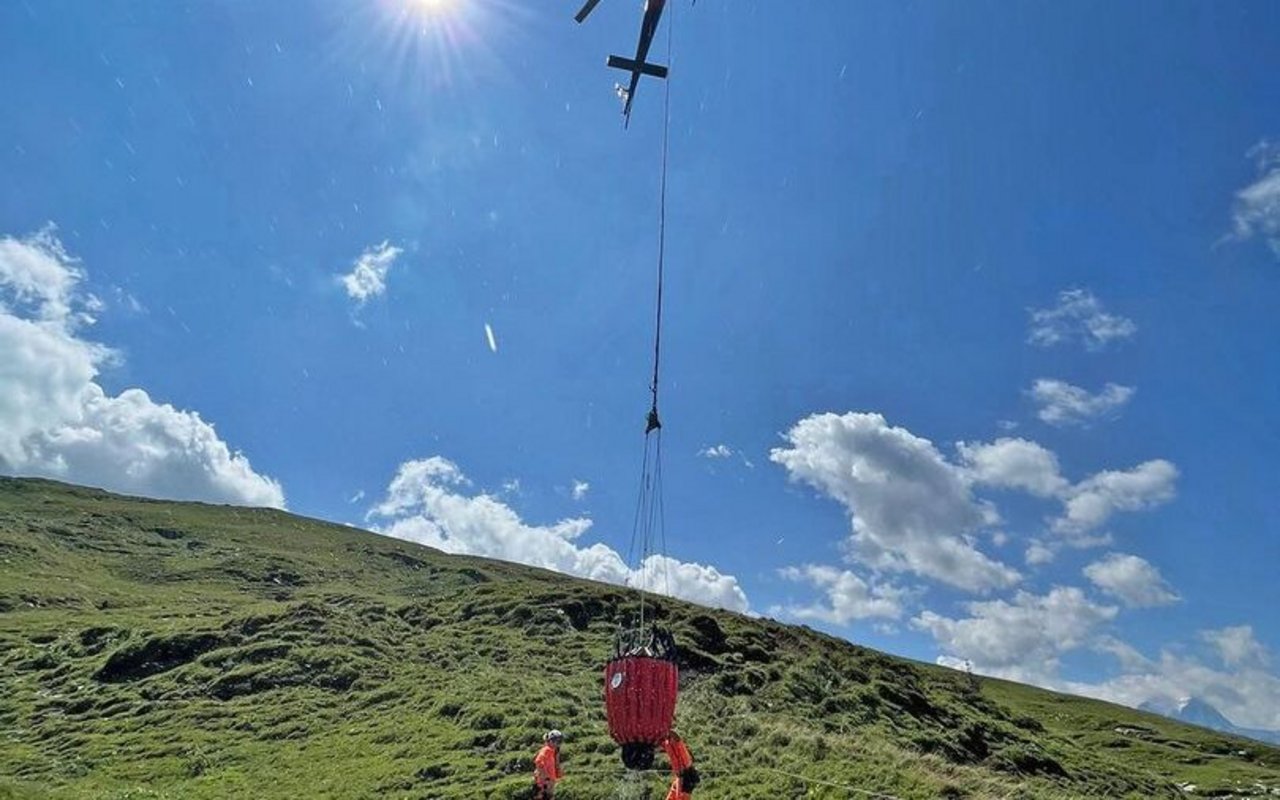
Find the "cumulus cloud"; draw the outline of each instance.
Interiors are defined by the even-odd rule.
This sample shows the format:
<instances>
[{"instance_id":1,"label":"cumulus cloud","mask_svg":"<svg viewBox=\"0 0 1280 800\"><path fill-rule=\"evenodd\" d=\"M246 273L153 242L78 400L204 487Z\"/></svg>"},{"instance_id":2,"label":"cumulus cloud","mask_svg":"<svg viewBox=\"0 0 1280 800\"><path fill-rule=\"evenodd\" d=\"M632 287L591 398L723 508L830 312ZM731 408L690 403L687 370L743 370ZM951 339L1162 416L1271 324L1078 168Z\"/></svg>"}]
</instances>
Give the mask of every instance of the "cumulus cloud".
<instances>
[{"instance_id":1,"label":"cumulus cloud","mask_svg":"<svg viewBox=\"0 0 1280 800\"><path fill-rule=\"evenodd\" d=\"M1246 728L1280 730L1280 678L1266 670L1270 653L1248 635L1231 634L1245 644L1252 660L1228 663L1222 654L1223 666L1212 666L1177 644L1163 649L1155 658L1148 658L1133 646L1110 635L1096 633L1098 610L1066 614L1067 620L1059 623L1069 636L1070 646L1055 647L1040 637L1022 635L1024 626L1015 625L1016 632L1006 639L1022 638L1025 645L1034 648L1022 659L1001 643L991 648L999 663L993 663L979 633L996 633L989 624L967 631L970 640L960 637L960 644L976 655L970 660L946 652L935 659L939 664L959 669L969 662L975 672L1034 684L1051 690L1092 697L1135 708L1147 703L1170 705L1184 698L1195 697L1205 700L1235 724ZM1121 670L1118 675L1096 682L1068 681L1059 676L1057 656L1083 646L1115 657ZM1220 631L1201 631L1201 638L1212 642ZM945 638L953 636L953 630L945 625L939 627ZM1242 626L1222 630L1252 629ZM914 626L927 628L922 623L913 622Z\"/></svg>"},{"instance_id":2,"label":"cumulus cloud","mask_svg":"<svg viewBox=\"0 0 1280 800\"><path fill-rule=\"evenodd\" d=\"M1129 470L1109 470L1100 472L1082 481L1071 489L1065 500L1064 513L1052 522L1054 529L1062 534L1075 535L1086 533L1102 525L1117 511L1134 511L1152 508L1174 499L1178 469L1171 463L1161 458L1145 462Z\"/></svg>"},{"instance_id":3,"label":"cumulus cloud","mask_svg":"<svg viewBox=\"0 0 1280 800\"><path fill-rule=\"evenodd\" d=\"M24 239L17 239L7 236L0 239L0 284L5 290L4 303L9 313L23 314L41 321L74 327L77 322L93 322L90 316L75 313L73 303L87 309L100 306L100 302L88 295L80 295L78 288L85 275L76 260L69 256L56 236L52 225Z\"/></svg>"},{"instance_id":4,"label":"cumulus cloud","mask_svg":"<svg viewBox=\"0 0 1280 800\"><path fill-rule=\"evenodd\" d=\"M697 456L714 461L721 461L736 457L744 466L750 469L754 468L754 464L741 450L737 450L723 443L722 444L710 445L699 450Z\"/></svg>"},{"instance_id":5,"label":"cumulus cloud","mask_svg":"<svg viewBox=\"0 0 1280 800\"><path fill-rule=\"evenodd\" d=\"M1237 192L1233 209L1234 235L1241 240L1257 236L1266 240L1276 255L1280 257L1280 146L1263 140L1247 154L1256 159L1258 166L1257 180Z\"/></svg>"},{"instance_id":6,"label":"cumulus cloud","mask_svg":"<svg viewBox=\"0 0 1280 800\"><path fill-rule=\"evenodd\" d=\"M1129 401L1135 392L1134 388L1108 382L1099 393L1094 394L1064 381L1051 379L1037 379L1028 392L1038 407L1037 416L1043 421L1054 426L1084 425L1094 420L1112 416Z\"/></svg>"},{"instance_id":7,"label":"cumulus cloud","mask_svg":"<svg viewBox=\"0 0 1280 800\"><path fill-rule=\"evenodd\" d=\"M1074 587L1055 587L1043 596L1019 590L1012 602L1002 600L971 602L964 605L970 616L958 619L948 618L931 611L924 611L912 620L912 626L930 634L938 644L943 656L971 661L978 670L992 674L1000 670L1005 675L1021 679L1036 673L1046 676L1056 672L1059 656L1088 643L1100 626L1115 618L1118 608L1092 602L1081 589Z\"/></svg>"},{"instance_id":8,"label":"cumulus cloud","mask_svg":"<svg viewBox=\"0 0 1280 800\"><path fill-rule=\"evenodd\" d=\"M571 490L571 496L576 501L580 501L585 498L590 489L590 483L586 481L573 480Z\"/></svg>"},{"instance_id":9,"label":"cumulus cloud","mask_svg":"<svg viewBox=\"0 0 1280 800\"><path fill-rule=\"evenodd\" d=\"M1050 680L1044 684L1051 688L1098 698L1133 707L1150 702L1166 705L1183 698L1193 697L1205 700L1235 724L1249 728L1280 730L1280 679L1266 668L1269 652L1249 636L1237 640L1249 649L1249 661L1227 661L1223 652L1223 667L1212 666L1181 647L1163 648L1157 657L1148 659L1126 644L1104 648L1118 657L1123 671L1120 675L1097 683L1090 683ZM1201 637L1210 640L1222 631L1201 631ZM1248 625L1223 631L1251 630Z\"/></svg>"},{"instance_id":10,"label":"cumulus cloud","mask_svg":"<svg viewBox=\"0 0 1280 800\"><path fill-rule=\"evenodd\" d=\"M736 578L707 565L683 562L658 554L631 570L616 551L600 542L584 544L581 540L593 524L587 517L567 518L548 525L532 525L521 519L517 512L493 495L471 490L471 483L453 461L438 456L402 463L384 498L369 514L382 522L374 529L387 535L424 544L447 552L498 558L619 585L642 586L701 604L744 612L749 609L748 600Z\"/></svg>"},{"instance_id":11,"label":"cumulus cloud","mask_svg":"<svg viewBox=\"0 0 1280 800\"><path fill-rule=\"evenodd\" d=\"M1028 545L1024 557L1027 564L1033 566L1051 563L1056 557L1057 553L1055 549L1041 541L1033 539Z\"/></svg>"},{"instance_id":12,"label":"cumulus cloud","mask_svg":"<svg viewBox=\"0 0 1280 800\"><path fill-rule=\"evenodd\" d=\"M949 618L928 610L914 617L911 626L932 635L940 650L936 663L958 669L971 665L975 672L1136 707L1149 702L1165 704L1193 696L1208 702L1238 726L1270 730L1280 729L1280 678L1270 672L1270 651L1255 638L1252 627L1247 625L1200 631L1198 638L1211 646L1216 665L1192 653L1178 642L1164 648L1151 659L1133 646L1105 632L1119 609L1090 600L1080 588L1056 587L1043 596L1020 591L1013 600L966 603L967 617ZM1061 656L1083 648L1112 655L1118 663L1120 673L1097 682L1069 681L1060 676Z\"/></svg>"},{"instance_id":13,"label":"cumulus cloud","mask_svg":"<svg viewBox=\"0 0 1280 800\"><path fill-rule=\"evenodd\" d=\"M743 612L749 612L749 602L736 577L722 573L713 566L681 561L664 555L653 555L646 559L638 570L632 573L630 584L648 586L654 591L708 606Z\"/></svg>"},{"instance_id":14,"label":"cumulus cloud","mask_svg":"<svg viewBox=\"0 0 1280 800\"><path fill-rule=\"evenodd\" d=\"M1152 667L1153 662L1131 645L1113 636L1101 635L1093 642L1092 649L1097 652L1110 654L1116 658L1125 672L1148 670Z\"/></svg>"},{"instance_id":15,"label":"cumulus cloud","mask_svg":"<svg viewBox=\"0 0 1280 800\"><path fill-rule=\"evenodd\" d=\"M1264 666L1269 663L1269 653L1256 639L1251 625L1241 625L1201 631L1201 638L1213 646L1224 665L1231 667L1236 667L1250 664Z\"/></svg>"},{"instance_id":16,"label":"cumulus cloud","mask_svg":"<svg viewBox=\"0 0 1280 800\"><path fill-rule=\"evenodd\" d=\"M784 579L810 585L824 593L826 601L807 605L779 605L771 607L770 613L776 616L819 621L843 625L855 620L871 618L898 619L903 613L902 602L905 591L892 586L871 585L853 572L822 565L805 565L785 568L778 572Z\"/></svg>"},{"instance_id":17,"label":"cumulus cloud","mask_svg":"<svg viewBox=\"0 0 1280 800\"><path fill-rule=\"evenodd\" d=\"M1135 555L1112 553L1102 559L1086 566L1082 572L1093 584L1106 593L1118 598L1127 606L1134 608L1145 608L1172 604L1179 599L1160 574L1157 568L1145 560Z\"/></svg>"},{"instance_id":18,"label":"cumulus cloud","mask_svg":"<svg viewBox=\"0 0 1280 800\"><path fill-rule=\"evenodd\" d=\"M349 297L355 300L362 305L371 298L385 294L387 274L399 255L403 252L401 248L393 246L386 240L380 244L367 248L355 261L350 272L338 277Z\"/></svg>"},{"instance_id":19,"label":"cumulus cloud","mask_svg":"<svg viewBox=\"0 0 1280 800\"><path fill-rule=\"evenodd\" d=\"M1061 476L1058 460L1055 454L1037 443L1019 438L1001 438L991 443L958 443L957 448L962 462L975 482L993 487L1022 490L1038 497L1059 497L1069 490L1071 484Z\"/></svg>"},{"instance_id":20,"label":"cumulus cloud","mask_svg":"<svg viewBox=\"0 0 1280 800\"><path fill-rule=\"evenodd\" d=\"M168 404L155 403L143 389L129 389L112 398L94 383L84 391L80 418L28 436L25 470L133 494L263 506L284 507L284 496L278 482L255 473L246 457L231 450L197 412L179 410Z\"/></svg>"},{"instance_id":21,"label":"cumulus cloud","mask_svg":"<svg viewBox=\"0 0 1280 800\"><path fill-rule=\"evenodd\" d=\"M770 459L786 468L792 480L803 481L842 504L850 515L852 534L848 542L851 557L878 570L914 572L973 592L1011 585L1019 580L1018 572L980 552L967 534L999 520L992 507L973 498L967 471L947 461L930 442L905 429L888 425L882 415L871 413L827 414L816 414L799 421L785 436L789 446L772 449Z\"/></svg>"},{"instance_id":22,"label":"cumulus cloud","mask_svg":"<svg viewBox=\"0 0 1280 800\"><path fill-rule=\"evenodd\" d=\"M1137 329L1136 324L1127 318L1106 312L1101 302L1089 291L1082 289L1071 289L1059 292L1057 305L1051 308L1031 310L1031 321L1028 341L1033 344L1048 347L1075 341L1092 350L1101 349L1113 341L1125 339L1133 335Z\"/></svg>"},{"instance_id":23,"label":"cumulus cloud","mask_svg":"<svg viewBox=\"0 0 1280 800\"><path fill-rule=\"evenodd\" d=\"M787 469L791 480L804 482L846 507L853 531L846 542L846 558L877 571L909 572L977 593L1012 586L1022 578L1017 571L981 552L978 533L1000 546L1010 541L994 505L974 493L984 489L1006 489L1062 504L1060 511L1046 519L1046 528L1058 537L1031 539L1024 555L1028 566L1050 563L1062 547L1082 549L1111 544L1111 534L1098 531L1115 513L1153 508L1172 499L1178 472L1174 464L1157 458L1127 470L1104 470L1075 483L1064 477L1056 454L1034 441L1006 436L991 442L957 442L955 461L949 460L929 441L899 427L890 427L879 413L815 414L801 420L786 433L787 446L775 448L769 458Z\"/></svg>"},{"instance_id":24,"label":"cumulus cloud","mask_svg":"<svg viewBox=\"0 0 1280 800\"><path fill-rule=\"evenodd\" d=\"M1108 538L1088 535L1120 511L1136 511L1156 507L1173 499L1178 472L1176 466L1163 459L1150 460L1127 470L1107 470L1099 472L1073 484L1062 476L1057 458L1052 452L1037 443L1019 438L1002 438L990 443L958 443L957 450L966 473L974 485L1025 491L1033 496L1059 499L1063 504L1063 512L1051 522L1052 530L1070 537L1072 546L1094 546L1107 543ZM1047 550L1040 546L1035 559L1028 553L1029 563L1045 563Z\"/></svg>"},{"instance_id":25,"label":"cumulus cloud","mask_svg":"<svg viewBox=\"0 0 1280 800\"><path fill-rule=\"evenodd\" d=\"M6 355L0 362L0 469L8 473L44 476L147 496L284 507L284 495L278 482L254 471L245 455L233 451L197 413L154 402L143 389L129 389L116 396L108 395L95 381L100 369L120 357L111 350L80 335L94 320L92 315L102 304L81 289L85 271L66 252L51 227L25 239L0 238L0 351Z\"/></svg>"}]
</instances>

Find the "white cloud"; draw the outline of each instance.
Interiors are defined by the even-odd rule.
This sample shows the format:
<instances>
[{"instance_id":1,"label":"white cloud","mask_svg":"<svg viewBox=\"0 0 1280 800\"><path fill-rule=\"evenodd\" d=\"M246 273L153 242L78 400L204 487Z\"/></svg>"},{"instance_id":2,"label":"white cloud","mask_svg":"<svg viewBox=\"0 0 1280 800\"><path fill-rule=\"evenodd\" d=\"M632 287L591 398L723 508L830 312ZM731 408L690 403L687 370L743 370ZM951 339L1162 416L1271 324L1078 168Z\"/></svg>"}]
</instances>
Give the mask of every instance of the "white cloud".
<instances>
[{"instance_id":1,"label":"white cloud","mask_svg":"<svg viewBox=\"0 0 1280 800\"><path fill-rule=\"evenodd\" d=\"M747 613L749 609L749 602L736 577L722 573L713 566L681 561L668 556L652 555L644 561L640 569L632 573L630 585L645 585L658 592L708 606L727 609Z\"/></svg>"},{"instance_id":2,"label":"white cloud","mask_svg":"<svg viewBox=\"0 0 1280 800\"><path fill-rule=\"evenodd\" d=\"M371 298L384 294L386 290L386 280L388 272L398 256L403 252L401 248L390 245L388 241L384 241L380 244L368 248L354 261L351 272L338 277L349 296L361 305Z\"/></svg>"},{"instance_id":3,"label":"white cloud","mask_svg":"<svg viewBox=\"0 0 1280 800\"><path fill-rule=\"evenodd\" d=\"M1106 417L1116 412L1128 402L1135 392L1134 388L1108 382L1099 393L1093 394L1082 388L1063 381L1050 379L1037 379L1028 392L1039 408L1037 414L1042 421L1055 426L1074 425L1083 425L1093 420Z\"/></svg>"},{"instance_id":4,"label":"white cloud","mask_svg":"<svg viewBox=\"0 0 1280 800\"><path fill-rule=\"evenodd\" d=\"M1027 564L1035 566L1050 563L1056 558L1057 551L1040 540L1032 540L1028 545L1024 557Z\"/></svg>"},{"instance_id":5,"label":"white cloud","mask_svg":"<svg viewBox=\"0 0 1280 800\"><path fill-rule=\"evenodd\" d=\"M1001 600L970 602L964 605L971 616L953 620L928 610L912 619L912 627L931 633L945 656L969 660L981 671L1006 670L1005 674L1029 675L1039 671L1048 676L1056 671L1059 655L1087 644L1100 626L1114 618L1118 611L1117 607L1100 605L1089 600L1081 589L1074 587L1055 587L1047 595L1036 595L1023 591L1018 592L1012 602Z\"/></svg>"},{"instance_id":6,"label":"white cloud","mask_svg":"<svg viewBox=\"0 0 1280 800\"><path fill-rule=\"evenodd\" d=\"M807 605L781 605L770 608L770 614L806 620L816 620L841 625L845 625L854 620L872 618L898 619L903 614L902 602L905 592L892 586L870 585L853 572L823 565L806 565L799 567L786 567L778 573L787 580L808 584L824 592L826 602Z\"/></svg>"},{"instance_id":7,"label":"white cloud","mask_svg":"<svg viewBox=\"0 0 1280 800\"><path fill-rule=\"evenodd\" d=\"M972 673L972 664L969 660L945 655L938 655L934 661L937 665L958 671L968 673Z\"/></svg>"},{"instance_id":8,"label":"white cloud","mask_svg":"<svg viewBox=\"0 0 1280 800\"><path fill-rule=\"evenodd\" d=\"M1093 584L1103 591L1118 598L1129 607L1142 608L1168 605L1178 601L1179 597L1167 584L1156 567L1138 556L1125 554L1111 553L1104 558L1085 567L1083 573Z\"/></svg>"},{"instance_id":9,"label":"white cloud","mask_svg":"<svg viewBox=\"0 0 1280 800\"><path fill-rule=\"evenodd\" d=\"M1013 569L981 552L976 533L983 532L998 546L1010 541L994 506L973 494L984 487L1021 491L1034 497L1061 502L1061 511L1046 521L1046 528L1060 535L1054 540L1031 539L1024 554L1027 565L1049 564L1063 547L1083 549L1111 544L1111 535L1097 530L1117 512L1150 509L1173 499L1178 470L1172 463L1157 458L1127 470L1104 470L1075 483L1063 476L1056 454L1039 444L1022 438L1002 437L993 442L958 442L955 463L944 457L932 443L902 428L889 427L880 414L816 414L799 421L785 436L789 446L773 449L770 459L786 467L792 480L805 482L844 505L850 516L852 533L846 544L848 559L881 571L911 572L975 592L1015 585L1022 577Z\"/></svg>"},{"instance_id":10,"label":"white cloud","mask_svg":"<svg viewBox=\"0 0 1280 800\"><path fill-rule=\"evenodd\" d=\"M1255 235L1264 235L1273 246L1280 246L1280 173L1280 168L1272 170L1257 181L1237 193L1234 221L1237 235L1246 238Z\"/></svg>"},{"instance_id":11,"label":"white cloud","mask_svg":"<svg viewBox=\"0 0 1280 800\"><path fill-rule=\"evenodd\" d=\"M712 460L723 460L735 457L748 469L754 469L754 463L746 457L744 453L725 444L717 444L702 448L697 454L700 457Z\"/></svg>"},{"instance_id":12,"label":"white cloud","mask_svg":"<svg viewBox=\"0 0 1280 800\"><path fill-rule=\"evenodd\" d=\"M1211 666L1177 645L1163 649L1157 658L1148 658L1131 645L1105 633L1105 627L1118 614L1118 608L1090 601L1080 589L1057 587L1042 596L1019 591L1013 601L972 602L965 605L970 616L955 620L927 610L912 620L912 627L932 634L940 649L936 663L961 670L970 662L975 672L1136 707L1148 702L1166 703L1193 696L1207 701L1238 726L1280 731L1280 678L1268 671L1270 652L1254 638L1252 628L1246 625L1199 632L1199 638L1212 645L1222 667ZM1083 648L1114 655L1121 669L1118 675L1093 683L1065 680L1059 672L1062 655Z\"/></svg>"},{"instance_id":13,"label":"white cloud","mask_svg":"<svg viewBox=\"0 0 1280 800\"><path fill-rule=\"evenodd\" d=\"M992 444L959 442L957 449L974 482L999 488L1019 489L1040 497L1060 497L1071 485L1061 475L1057 457L1050 451L1037 443L1019 438L1000 438Z\"/></svg>"},{"instance_id":14,"label":"white cloud","mask_svg":"<svg viewBox=\"0 0 1280 800\"><path fill-rule=\"evenodd\" d=\"M1114 543L1114 537L1109 533L1093 534L1070 534L1062 543L1074 549L1082 550L1100 547L1109 546Z\"/></svg>"},{"instance_id":15,"label":"white cloud","mask_svg":"<svg viewBox=\"0 0 1280 800\"><path fill-rule=\"evenodd\" d=\"M1280 257L1280 146L1264 141L1250 150L1249 155L1256 158L1258 165L1258 177L1255 182L1237 192L1233 210L1234 235L1239 239L1247 239L1256 235L1265 239L1276 254Z\"/></svg>"},{"instance_id":16,"label":"white cloud","mask_svg":"<svg viewBox=\"0 0 1280 800\"><path fill-rule=\"evenodd\" d=\"M584 499L590 490L590 483L586 481L576 480L572 481L571 494L572 498L576 501L580 501Z\"/></svg>"},{"instance_id":17,"label":"white cloud","mask_svg":"<svg viewBox=\"0 0 1280 800\"><path fill-rule=\"evenodd\" d=\"M114 397L106 395L96 384L90 384L84 394L81 418L34 434L27 439L27 461L24 470L133 494L276 507L285 506L280 484L255 472L244 454L232 452L197 412L177 410L172 405L156 403L141 389L129 389Z\"/></svg>"},{"instance_id":18,"label":"white cloud","mask_svg":"<svg viewBox=\"0 0 1280 800\"><path fill-rule=\"evenodd\" d=\"M1054 679L1041 684L1050 688L1098 698L1133 707L1149 702L1168 704L1183 698L1194 697L1207 701L1237 726L1280 731L1280 678L1266 670L1269 653L1250 636L1240 640L1249 650L1249 661L1224 661L1224 668L1213 667L1177 648L1165 648L1155 659L1147 659L1131 647L1122 643L1101 648L1117 655L1123 671L1120 675L1098 683L1071 682ZM1211 640L1222 631L1201 631L1201 637Z\"/></svg>"},{"instance_id":19,"label":"white cloud","mask_svg":"<svg viewBox=\"0 0 1280 800\"><path fill-rule=\"evenodd\" d=\"M66 320L47 321L24 319L15 315L0 305L0 351L5 355L0 361L0 461L6 462L11 469L22 469L29 460L29 438L45 430L55 429L67 421L77 421L83 414L83 408L99 366L113 357L112 352L103 346L80 339Z\"/></svg>"},{"instance_id":20,"label":"white cloud","mask_svg":"<svg viewBox=\"0 0 1280 800\"><path fill-rule=\"evenodd\" d=\"M1163 649L1157 658L1148 658L1131 645L1103 632L1104 626L1117 615L1117 608L1091 602L1079 588L1055 588L1043 597L1020 592L1011 603L1003 601L968 603L969 618L949 619L927 610L912 620L912 627L931 633L941 649L936 662L960 670L969 662L975 672L1038 685L1052 690L1093 697L1136 708L1146 702L1167 703L1193 696L1207 701L1237 725L1268 730L1280 730L1280 678L1266 670L1271 655L1253 636L1252 628L1246 625L1200 632L1200 638L1214 646L1223 668L1211 666L1177 646ZM1120 674L1095 683L1064 680L1059 673L1061 655L1085 647L1113 655L1119 663Z\"/></svg>"},{"instance_id":21,"label":"white cloud","mask_svg":"<svg viewBox=\"0 0 1280 800\"><path fill-rule=\"evenodd\" d=\"M0 470L16 474L37 475L99 486L110 490L160 497L283 507L284 497L279 483L254 471L245 456L230 449L197 413L154 402L142 389L130 389L111 397L95 381L100 367L119 357L108 348L80 337L80 330L94 323L91 312L102 305L79 288L85 272L66 253L50 227L28 239L0 238L0 351L6 355L0 362Z\"/></svg>"},{"instance_id":22,"label":"white cloud","mask_svg":"<svg viewBox=\"0 0 1280 800\"><path fill-rule=\"evenodd\" d=\"M1209 703L1235 724L1246 728L1280 730L1280 678L1256 664L1235 668L1215 668L1194 657L1177 652L1181 648L1165 649L1154 659L1148 658L1131 645L1107 635L1097 635L1087 642L1092 649L1115 656L1121 668L1120 674L1095 683L1065 680L1059 675L1056 657L1041 661L1043 651L1020 662L1016 660L998 666L974 657L972 664L974 672L1033 684L1056 691L1096 698L1135 708L1147 703L1170 705L1184 698L1197 697ZM952 655L939 655L936 660L941 665L963 670L966 660Z\"/></svg>"},{"instance_id":23,"label":"white cloud","mask_svg":"<svg viewBox=\"0 0 1280 800\"><path fill-rule=\"evenodd\" d=\"M1251 625L1242 625L1201 631L1201 638L1215 647L1219 657L1226 666L1235 667L1252 664L1263 666L1269 663L1269 655L1266 650L1256 639Z\"/></svg>"},{"instance_id":24,"label":"white cloud","mask_svg":"<svg viewBox=\"0 0 1280 800\"><path fill-rule=\"evenodd\" d=\"M495 335L493 330L489 323L485 322L484 325L484 330L488 346L492 353L498 353L498 347Z\"/></svg>"},{"instance_id":25,"label":"white cloud","mask_svg":"<svg viewBox=\"0 0 1280 800\"><path fill-rule=\"evenodd\" d=\"M853 531L848 543L851 557L878 570L905 571L927 576L964 589L978 591L1011 585L1019 580L1017 571L984 555L966 536L969 532L999 520L992 508L972 497L967 471L946 461L931 442L901 428L888 426L882 415L867 413L829 414L815 414L800 421L785 435L789 446L771 450L770 459L786 468L792 480L803 481L844 505L850 516Z\"/></svg>"},{"instance_id":26,"label":"white cloud","mask_svg":"<svg viewBox=\"0 0 1280 800\"><path fill-rule=\"evenodd\" d=\"M1118 660L1126 673L1151 669L1153 663L1139 651L1127 643L1113 636L1104 635L1097 637L1091 648L1096 651L1110 654Z\"/></svg>"},{"instance_id":27,"label":"white cloud","mask_svg":"<svg viewBox=\"0 0 1280 800\"><path fill-rule=\"evenodd\" d=\"M1057 306L1047 309L1035 309L1031 311L1031 323L1028 341L1039 346L1052 346L1072 341L1078 341L1091 350L1101 349L1112 341L1128 338L1136 332L1137 327L1130 319L1105 312L1101 302L1089 291L1082 289L1072 289L1059 292Z\"/></svg>"},{"instance_id":28,"label":"white cloud","mask_svg":"<svg viewBox=\"0 0 1280 800\"><path fill-rule=\"evenodd\" d=\"M5 303L11 313L33 316L42 321L74 326L78 319L72 308L72 303L100 306L96 298L78 296L77 289L84 276L75 259L69 256L56 236L54 227L50 225L22 241L6 236L0 240L0 284L5 290Z\"/></svg>"},{"instance_id":29,"label":"white cloud","mask_svg":"<svg viewBox=\"0 0 1280 800\"><path fill-rule=\"evenodd\" d=\"M1173 500L1178 469L1171 463L1161 458L1145 462L1129 470L1120 471L1110 470L1097 473L1074 486L1065 500L1064 514L1052 522L1054 530L1069 535L1083 534L1095 529L1104 523L1117 511L1132 511L1148 509Z\"/></svg>"},{"instance_id":30,"label":"white cloud","mask_svg":"<svg viewBox=\"0 0 1280 800\"><path fill-rule=\"evenodd\" d=\"M498 558L619 585L640 585L698 603L744 612L749 609L748 599L735 578L706 565L682 562L663 556L653 555L633 571L616 551L601 543L581 544L580 540L593 524L585 517L568 518L546 526L525 523L514 510L492 495L467 491L471 483L454 463L438 456L402 463L383 500L369 515L386 521L375 529L384 534L432 546L447 552Z\"/></svg>"},{"instance_id":31,"label":"white cloud","mask_svg":"<svg viewBox=\"0 0 1280 800\"><path fill-rule=\"evenodd\" d=\"M1021 490L1038 497L1060 499L1064 505L1062 514L1050 522L1053 530L1070 538L1069 544L1076 547L1089 547L1109 543L1109 537L1088 535L1119 511L1137 511L1155 507L1173 499L1178 472L1176 466L1163 459L1150 460L1128 470L1103 470L1073 485L1062 476L1057 458L1052 452L1037 443L1019 438L1001 438L992 443L957 443L957 450L969 478L974 485ZM1036 542L1028 553L1028 563L1045 563L1052 558L1052 552Z\"/></svg>"}]
</instances>

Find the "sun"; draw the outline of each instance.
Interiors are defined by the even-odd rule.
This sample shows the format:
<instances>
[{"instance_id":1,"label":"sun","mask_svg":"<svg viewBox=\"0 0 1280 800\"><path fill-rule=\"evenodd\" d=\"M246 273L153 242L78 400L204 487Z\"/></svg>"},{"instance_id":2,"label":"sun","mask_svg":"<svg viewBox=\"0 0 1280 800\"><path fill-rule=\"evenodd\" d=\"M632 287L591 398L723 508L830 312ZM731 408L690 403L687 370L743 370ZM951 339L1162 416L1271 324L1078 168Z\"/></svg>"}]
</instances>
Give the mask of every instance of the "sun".
<instances>
[{"instance_id":1,"label":"sun","mask_svg":"<svg viewBox=\"0 0 1280 800\"><path fill-rule=\"evenodd\" d=\"M441 16L456 12L461 4L463 0L410 0L409 6L416 9L421 13L431 16Z\"/></svg>"},{"instance_id":2,"label":"sun","mask_svg":"<svg viewBox=\"0 0 1280 800\"><path fill-rule=\"evenodd\" d=\"M421 98L436 90L450 91L471 88L492 77L506 75L500 44L518 22L527 18L521 0L369 0L356 3L353 13L340 16L341 49L372 70L394 77L405 91L405 97Z\"/></svg>"}]
</instances>

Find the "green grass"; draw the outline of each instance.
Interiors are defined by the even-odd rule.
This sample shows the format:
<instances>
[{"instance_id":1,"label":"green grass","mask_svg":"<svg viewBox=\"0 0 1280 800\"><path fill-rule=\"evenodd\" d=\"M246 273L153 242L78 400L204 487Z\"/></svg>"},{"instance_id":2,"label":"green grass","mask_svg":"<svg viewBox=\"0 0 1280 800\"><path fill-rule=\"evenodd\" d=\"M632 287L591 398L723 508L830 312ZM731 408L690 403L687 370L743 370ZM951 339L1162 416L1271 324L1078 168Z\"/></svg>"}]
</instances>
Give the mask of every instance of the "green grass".
<instances>
[{"instance_id":1,"label":"green grass","mask_svg":"<svg viewBox=\"0 0 1280 800\"><path fill-rule=\"evenodd\" d=\"M599 675L618 619L634 610L634 597L620 589L510 564L450 555L349 528L272 511L131 499L46 481L0 480L0 800L224 798L518 798L526 796L532 757L545 728L565 729L563 800L662 797L664 775L625 776L604 726ZM1111 705L965 675L875 652L798 627L663 600L657 607L682 644L682 693L677 719L705 775L699 798L844 798L852 795L834 783L906 798L980 798L1177 797L1177 784L1195 783L1198 796L1260 796L1280 786L1280 750Z\"/></svg>"}]
</instances>

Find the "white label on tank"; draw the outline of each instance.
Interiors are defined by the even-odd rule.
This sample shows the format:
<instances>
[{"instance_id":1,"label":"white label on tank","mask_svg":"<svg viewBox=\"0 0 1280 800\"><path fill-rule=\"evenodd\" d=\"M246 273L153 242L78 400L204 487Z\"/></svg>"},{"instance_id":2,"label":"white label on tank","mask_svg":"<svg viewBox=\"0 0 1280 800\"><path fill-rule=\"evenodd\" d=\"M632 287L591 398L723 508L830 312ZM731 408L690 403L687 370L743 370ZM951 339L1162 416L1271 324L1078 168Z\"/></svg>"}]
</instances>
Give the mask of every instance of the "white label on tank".
<instances>
[{"instance_id":1,"label":"white label on tank","mask_svg":"<svg viewBox=\"0 0 1280 800\"><path fill-rule=\"evenodd\" d=\"M623 673L619 672L614 674L611 680L610 684L612 689L616 690L620 687L622 683L624 678Z\"/></svg>"}]
</instances>

